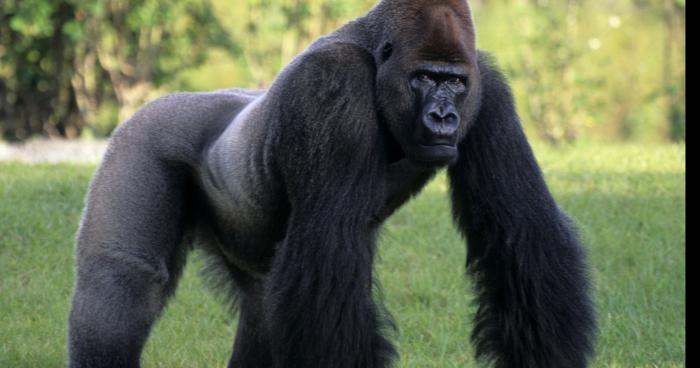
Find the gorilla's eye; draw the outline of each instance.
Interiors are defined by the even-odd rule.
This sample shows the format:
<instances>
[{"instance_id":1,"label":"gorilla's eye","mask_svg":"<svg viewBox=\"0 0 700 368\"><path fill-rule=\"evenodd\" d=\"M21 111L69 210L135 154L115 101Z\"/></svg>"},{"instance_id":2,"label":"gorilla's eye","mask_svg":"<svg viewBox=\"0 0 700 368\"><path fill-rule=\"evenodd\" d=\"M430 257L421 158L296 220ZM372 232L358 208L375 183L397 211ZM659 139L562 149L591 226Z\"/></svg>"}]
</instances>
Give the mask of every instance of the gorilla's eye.
<instances>
[{"instance_id":1,"label":"gorilla's eye","mask_svg":"<svg viewBox=\"0 0 700 368\"><path fill-rule=\"evenodd\" d=\"M459 85L464 84L461 78L457 77L453 77L448 80L448 83L454 85Z\"/></svg>"},{"instance_id":2,"label":"gorilla's eye","mask_svg":"<svg viewBox=\"0 0 700 368\"><path fill-rule=\"evenodd\" d=\"M446 82L448 88L455 92L460 93L465 92L467 88L466 78L461 77L453 76L455 77L450 77Z\"/></svg>"},{"instance_id":3,"label":"gorilla's eye","mask_svg":"<svg viewBox=\"0 0 700 368\"><path fill-rule=\"evenodd\" d=\"M420 89L434 86L436 83L430 75L424 72L418 72L412 76L410 82L412 87Z\"/></svg>"},{"instance_id":4,"label":"gorilla's eye","mask_svg":"<svg viewBox=\"0 0 700 368\"><path fill-rule=\"evenodd\" d=\"M391 56L393 52L393 45L390 43L386 43L382 49L381 54L381 58L382 62L384 62L388 60Z\"/></svg>"}]
</instances>

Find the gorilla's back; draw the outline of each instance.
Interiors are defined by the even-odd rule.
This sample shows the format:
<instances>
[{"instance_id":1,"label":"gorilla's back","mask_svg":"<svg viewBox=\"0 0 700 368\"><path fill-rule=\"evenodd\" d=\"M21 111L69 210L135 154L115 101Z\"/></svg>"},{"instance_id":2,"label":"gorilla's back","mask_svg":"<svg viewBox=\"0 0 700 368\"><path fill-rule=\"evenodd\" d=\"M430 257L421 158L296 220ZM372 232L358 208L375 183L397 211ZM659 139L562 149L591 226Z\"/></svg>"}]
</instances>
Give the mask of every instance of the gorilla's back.
<instances>
[{"instance_id":1,"label":"gorilla's back","mask_svg":"<svg viewBox=\"0 0 700 368\"><path fill-rule=\"evenodd\" d=\"M215 241L222 250L232 248L231 244L245 245L246 240L265 232L259 213L265 213L265 208L260 208L246 199L254 197L243 187L262 190L257 175L247 170L253 160L258 160L262 152L241 149L259 145L241 142L265 130L264 122L239 118L242 111L265 92L237 89L228 89L211 92L183 92L166 95L147 104L114 131L102 164L93 178L84 217L95 219L101 217L89 215L99 211L111 211L135 220L127 231L131 233L142 226L169 227L179 228L175 233L186 235L194 225L216 235L199 241L210 243ZM96 238L111 238L106 234L87 234L82 230L78 237L86 239L84 243L93 243ZM240 148L225 147L232 155L215 155L210 153L221 147L239 144ZM175 236L172 240L150 239L142 241L162 243L178 242ZM107 229L116 227L111 225L91 226L82 225L82 229L97 228ZM144 209L142 203L163 204ZM114 238L126 230L114 228ZM256 228L249 228L250 221L256 221ZM93 250L78 246L90 254ZM191 236L184 236L185 241L191 241ZM125 202L123 198L134 198ZM254 129L240 129L246 126Z\"/></svg>"}]
</instances>

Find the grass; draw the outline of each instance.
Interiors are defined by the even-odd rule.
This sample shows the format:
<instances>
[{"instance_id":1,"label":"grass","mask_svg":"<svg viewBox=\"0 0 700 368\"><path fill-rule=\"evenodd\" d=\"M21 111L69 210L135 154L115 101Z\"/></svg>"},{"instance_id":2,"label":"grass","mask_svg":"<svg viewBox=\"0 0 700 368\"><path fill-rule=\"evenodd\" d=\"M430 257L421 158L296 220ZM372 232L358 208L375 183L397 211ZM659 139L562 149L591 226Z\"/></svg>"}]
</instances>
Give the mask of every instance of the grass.
<instances>
[{"instance_id":1,"label":"grass","mask_svg":"<svg viewBox=\"0 0 700 368\"><path fill-rule=\"evenodd\" d=\"M594 367L684 367L685 351L685 146L595 145L555 149L536 144L536 152L555 197L579 224L589 251L593 271L600 328ZM85 190L94 167L69 165L30 165L3 163L0 167L0 367L64 367L66 360L66 323L73 280L73 239L78 225ZM381 235L378 274L386 304L401 330L395 340L401 355L398 367L476 367L469 342L470 316L474 311L469 282L462 276L466 249L452 226L446 194L447 186L444 176L439 176L416 198L391 218ZM235 332L235 317L227 315L222 303L206 289L196 272L202 260L192 256L176 296L153 331L143 357L144 367L209 367L226 365Z\"/></svg>"}]
</instances>

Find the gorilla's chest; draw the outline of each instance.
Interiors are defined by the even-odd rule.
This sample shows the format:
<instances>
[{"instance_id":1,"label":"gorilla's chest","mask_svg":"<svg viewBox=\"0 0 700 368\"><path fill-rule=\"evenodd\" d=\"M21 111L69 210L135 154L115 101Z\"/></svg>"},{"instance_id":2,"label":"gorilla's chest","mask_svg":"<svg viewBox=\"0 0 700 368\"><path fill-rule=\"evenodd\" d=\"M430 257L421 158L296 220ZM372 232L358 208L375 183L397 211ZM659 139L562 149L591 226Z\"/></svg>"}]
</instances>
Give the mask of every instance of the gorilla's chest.
<instances>
[{"instance_id":1,"label":"gorilla's chest","mask_svg":"<svg viewBox=\"0 0 700 368\"><path fill-rule=\"evenodd\" d=\"M283 237L289 211L280 190L280 186L266 176L265 164L260 164L260 154L249 142L241 142L240 134L232 134L211 150L205 168L200 173L200 180L207 203L207 226L211 227L215 236L207 241L218 248L230 262L251 273L265 273L269 267L275 246Z\"/></svg>"},{"instance_id":2,"label":"gorilla's chest","mask_svg":"<svg viewBox=\"0 0 700 368\"><path fill-rule=\"evenodd\" d=\"M287 217L289 212L285 203L279 196L276 188L268 183L262 182L253 182L243 174L229 178L224 192L211 187L207 189L208 203L208 226L213 228L214 239L208 239L209 244L217 247L226 257L229 261L242 269L251 273L262 274L268 270L276 244L282 240L286 226Z\"/></svg>"}]
</instances>

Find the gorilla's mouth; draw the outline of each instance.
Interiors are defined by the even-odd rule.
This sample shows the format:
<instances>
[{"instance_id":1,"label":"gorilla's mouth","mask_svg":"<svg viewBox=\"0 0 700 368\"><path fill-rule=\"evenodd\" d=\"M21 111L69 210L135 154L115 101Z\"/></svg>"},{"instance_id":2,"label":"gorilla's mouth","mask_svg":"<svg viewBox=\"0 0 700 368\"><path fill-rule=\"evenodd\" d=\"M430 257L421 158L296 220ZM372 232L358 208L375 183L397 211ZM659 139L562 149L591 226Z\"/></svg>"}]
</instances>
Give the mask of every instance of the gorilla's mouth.
<instances>
[{"instance_id":1,"label":"gorilla's mouth","mask_svg":"<svg viewBox=\"0 0 700 368\"><path fill-rule=\"evenodd\" d=\"M385 124L382 124L383 138L385 142L386 156L389 165L401 160L407 158L415 163L426 166L439 166L453 162L457 156L458 152L455 144L446 143L440 140L429 143L422 143L412 142L402 145L396 137L391 132Z\"/></svg>"},{"instance_id":2,"label":"gorilla's mouth","mask_svg":"<svg viewBox=\"0 0 700 368\"><path fill-rule=\"evenodd\" d=\"M446 164L452 162L457 156L458 151L456 145L444 144L416 144L409 156L414 161L425 164L436 165Z\"/></svg>"}]
</instances>

